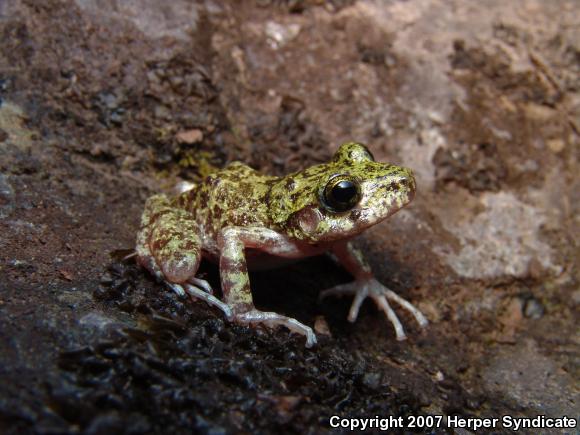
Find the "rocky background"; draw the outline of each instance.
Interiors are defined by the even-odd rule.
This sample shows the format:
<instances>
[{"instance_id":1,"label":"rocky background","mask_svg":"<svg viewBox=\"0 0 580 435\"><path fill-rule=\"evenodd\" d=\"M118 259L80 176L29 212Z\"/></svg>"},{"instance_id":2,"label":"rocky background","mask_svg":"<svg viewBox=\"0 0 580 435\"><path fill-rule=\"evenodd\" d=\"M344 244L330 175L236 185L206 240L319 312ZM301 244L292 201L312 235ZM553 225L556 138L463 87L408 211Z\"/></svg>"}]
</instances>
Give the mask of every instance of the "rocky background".
<instances>
[{"instance_id":1,"label":"rocky background","mask_svg":"<svg viewBox=\"0 0 580 435\"><path fill-rule=\"evenodd\" d=\"M580 395L579 262L580 3L573 0L406 1L396 0L270 1L0 0L0 433L38 433L326 433L329 417L434 415L489 416L578 416ZM380 280L419 306L432 322L423 332L400 310L410 339L398 343L386 318L368 301L355 325L345 320L350 300L317 301L318 291L351 279L346 272L326 258L310 259L287 268L251 274L257 307L287 314L317 328L320 345L307 351L303 340L282 329L274 331L229 325L214 308L178 298L124 256L132 249L143 202L153 192L168 191L180 180L197 180L216 167L238 159L271 174L284 174L327 160L342 141L366 142L376 158L414 168L419 191L413 204L358 239ZM202 273L218 288L216 266L203 264ZM445 427L416 433L453 433Z\"/></svg>"}]
</instances>

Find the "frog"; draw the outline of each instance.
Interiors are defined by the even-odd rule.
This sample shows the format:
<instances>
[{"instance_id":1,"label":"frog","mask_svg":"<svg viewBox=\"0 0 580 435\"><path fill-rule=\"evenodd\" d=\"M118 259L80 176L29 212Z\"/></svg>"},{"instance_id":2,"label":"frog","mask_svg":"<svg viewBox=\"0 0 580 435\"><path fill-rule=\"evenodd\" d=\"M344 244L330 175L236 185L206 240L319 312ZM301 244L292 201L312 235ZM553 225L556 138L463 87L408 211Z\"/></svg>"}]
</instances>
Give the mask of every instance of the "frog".
<instances>
[{"instance_id":1,"label":"frog","mask_svg":"<svg viewBox=\"0 0 580 435\"><path fill-rule=\"evenodd\" d=\"M354 296L346 319L356 322L363 301L370 297L392 325L397 340L405 340L406 333L390 301L411 313L421 328L427 326L428 320L417 307L377 280L363 254L353 243L355 236L388 218L411 202L416 193L416 182L411 169L388 163L377 162L367 147L359 142L347 142L340 146L329 161L283 176L265 175L241 162L234 162L206 176L201 182L190 184L176 195L155 194L146 201L136 241L136 261L178 295L204 301L222 311L228 321L243 325L261 325L274 329L281 326L305 337L307 348L318 343L313 329L294 318L273 312L257 310L253 301L248 271L272 268L308 257L329 254L353 276L353 281L320 291L320 302L330 296ZM211 284L197 275L201 259L219 264L222 299L217 297Z\"/></svg>"}]
</instances>

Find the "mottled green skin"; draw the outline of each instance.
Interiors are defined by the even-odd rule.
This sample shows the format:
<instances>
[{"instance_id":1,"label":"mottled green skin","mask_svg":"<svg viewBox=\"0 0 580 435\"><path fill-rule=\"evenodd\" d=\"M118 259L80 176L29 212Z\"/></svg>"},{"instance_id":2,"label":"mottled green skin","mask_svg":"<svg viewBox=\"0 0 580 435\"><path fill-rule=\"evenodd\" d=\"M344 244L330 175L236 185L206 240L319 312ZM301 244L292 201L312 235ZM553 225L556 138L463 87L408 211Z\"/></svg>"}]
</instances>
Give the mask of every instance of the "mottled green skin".
<instances>
[{"instance_id":1,"label":"mottled green skin","mask_svg":"<svg viewBox=\"0 0 580 435\"><path fill-rule=\"evenodd\" d=\"M145 207L137 240L138 261L159 278L169 283L192 282L202 256L219 263L225 302L236 313L258 313L253 306L247 270L248 265L272 265L263 253L277 258L296 259L329 251L334 253L357 279L370 279L372 275L361 254L345 243L349 239L388 217L412 200L415 190L415 182L410 169L375 161L364 145L352 142L341 145L331 161L282 177L265 176L238 161L210 175L200 184L173 198L158 194L149 199ZM342 212L332 211L323 200L323 192L330 179L338 175L347 176L359 184L360 200L350 210ZM269 320L269 325L280 324L293 328L283 316L278 316L283 319ZM240 322L250 322L246 316ZM307 329L311 329L292 320Z\"/></svg>"},{"instance_id":2,"label":"mottled green skin","mask_svg":"<svg viewBox=\"0 0 580 435\"><path fill-rule=\"evenodd\" d=\"M340 147L331 162L315 166L282 178L273 184L269 198L269 215L272 225L290 237L312 243L333 241L353 237L373 225L383 220L412 200L415 192L415 183L412 173L409 169L389 164L375 162L365 147L357 143L346 143ZM362 197L357 206L346 212L338 213L321 206L321 194L329 179L336 174L344 174L356 178L360 184Z\"/></svg>"},{"instance_id":3,"label":"mottled green skin","mask_svg":"<svg viewBox=\"0 0 580 435\"><path fill-rule=\"evenodd\" d=\"M228 226L261 226L277 231L297 240L313 243L343 239L358 234L407 204L414 197L415 183L411 170L397 166L373 161L366 148L356 143L348 143L341 146L331 162L314 166L283 177L275 177L264 175L239 162L234 162L224 169L208 176L200 185L176 198L174 202L176 208L186 210L196 221L199 229L216 240L221 229ZM329 179L336 174L349 174L360 181L363 197L358 206L348 212L340 213L331 212L320 205L320 196ZM304 225L303 215L315 215L316 226Z\"/></svg>"}]
</instances>

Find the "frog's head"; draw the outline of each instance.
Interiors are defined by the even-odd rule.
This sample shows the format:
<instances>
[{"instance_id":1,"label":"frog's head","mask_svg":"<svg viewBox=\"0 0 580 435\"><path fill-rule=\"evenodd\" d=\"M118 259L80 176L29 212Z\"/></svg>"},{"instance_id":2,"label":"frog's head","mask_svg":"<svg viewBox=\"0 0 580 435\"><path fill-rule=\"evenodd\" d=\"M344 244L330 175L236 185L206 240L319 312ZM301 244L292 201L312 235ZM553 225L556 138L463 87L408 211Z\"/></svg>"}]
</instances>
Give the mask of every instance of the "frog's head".
<instances>
[{"instance_id":1,"label":"frog's head","mask_svg":"<svg viewBox=\"0 0 580 435\"><path fill-rule=\"evenodd\" d=\"M413 199L415 192L415 181L412 173L409 169L385 163L375 162L373 156L363 144L351 142L342 145L335 154L331 162L306 169L283 178L272 187L269 207L272 220L286 231L288 236L312 243L329 242L352 237L385 219L406 205Z\"/></svg>"}]
</instances>

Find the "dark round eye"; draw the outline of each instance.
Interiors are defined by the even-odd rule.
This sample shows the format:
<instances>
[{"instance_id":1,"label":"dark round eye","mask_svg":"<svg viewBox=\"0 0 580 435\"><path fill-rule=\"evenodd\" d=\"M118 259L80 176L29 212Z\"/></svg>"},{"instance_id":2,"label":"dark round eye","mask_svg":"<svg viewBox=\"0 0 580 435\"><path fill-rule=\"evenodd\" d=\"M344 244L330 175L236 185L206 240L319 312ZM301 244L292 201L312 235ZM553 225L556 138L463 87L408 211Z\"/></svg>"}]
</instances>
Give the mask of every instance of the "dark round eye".
<instances>
[{"instance_id":1,"label":"dark round eye","mask_svg":"<svg viewBox=\"0 0 580 435\"><path fill-rule=\"evenodd\" d=\"M359 201L361 197L360 187L357 181L347 176L340 175L332 178L326 185L322 194L323 205L331 211L340 212L346 211L354 207Z\"/></svg>"}]
</instances>

